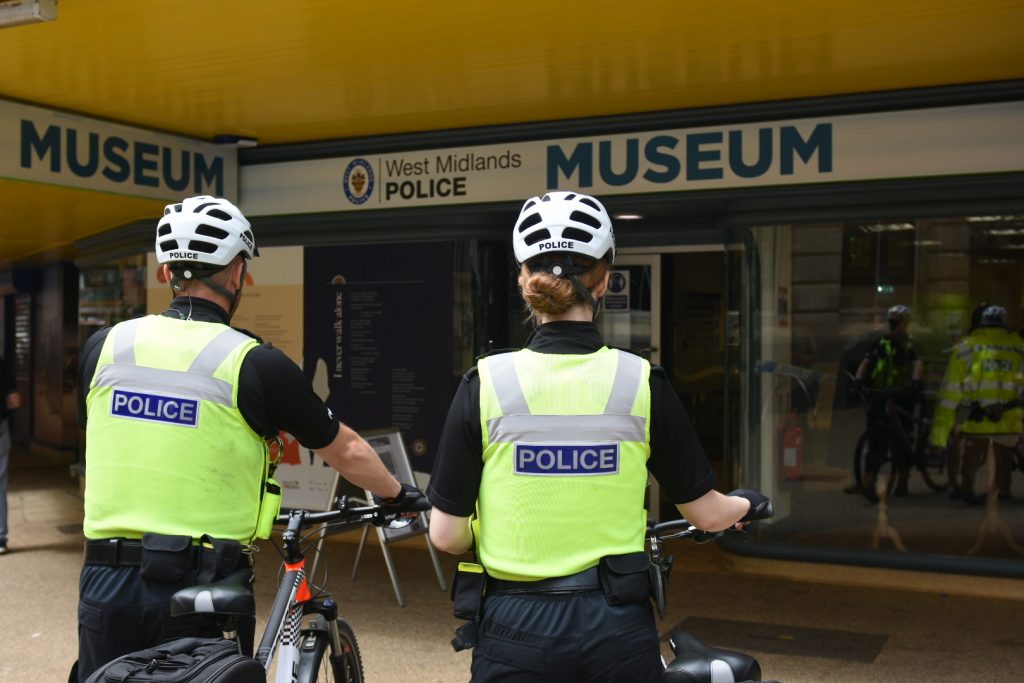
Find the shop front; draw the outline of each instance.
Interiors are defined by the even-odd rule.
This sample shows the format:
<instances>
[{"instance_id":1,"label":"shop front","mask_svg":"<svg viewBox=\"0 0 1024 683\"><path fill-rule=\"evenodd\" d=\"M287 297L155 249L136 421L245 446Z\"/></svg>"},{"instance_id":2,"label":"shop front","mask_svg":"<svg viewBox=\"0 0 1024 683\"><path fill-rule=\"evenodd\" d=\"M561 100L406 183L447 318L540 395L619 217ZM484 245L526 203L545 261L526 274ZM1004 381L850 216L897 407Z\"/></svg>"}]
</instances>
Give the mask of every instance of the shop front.
<instances>
[{"instance_id":1,"label":"shop front","mask_svg":"<svg viewBox=\"0 0 1024 683\"><path fill-rule=\"evenodd\" d=\"M610 344L632 348L666 367L725 490L741 486L761 489L775 499L777 518L734 547L739 552L797 559L1017 576L1024 537L1024 472L1014 471L1014 498L984 502L991 463L976 463L977 505L950 498L950 466L933 464L930 486L915 468L907 494L875 502L851 489L857 450L865 424L865 406L847 381L868 348L886 330L885 313L897 302L912 309L910 336L925 368L924 394L915 417L928 420L952 347L967 332L971 310L984 301L1004 306L1014 331L1024 324L1024 285L1021 281L1024 150L1019 134L1024 108L1019 100L988 94L922 109L911 97L865 105L840 99L787 110L751 107L650 117L606 119L556 129L570 137L542 137L530 126L253 150L241 158L241 202L264 243L304 245L304 310L311 312L312 288L334 287L349 321L338 322L324 298L317 321L304 321L305 368L315 378L314 345L331 352L323 363L351 363L330 390L338 405L371 405L373 391L388 396L358 428L440 420L458 378L480 352L519 345L530 333L516 299L508 234L523 199L550 189L574 189L600 197L614 216L619 252L610 293L598 322ZM428 473L439 424L419 430L409 446L415 468ZM651 506L661 517L672 513L652 485ZM401 295L381 293L384 287L408 287Z\"/></svg>"},{"instance_id":2,"label":"shop front","mask_svg":"<svg viewBox=\"0 0 1024 683\"><path fill-rule=\"evenodd\" d=\"M922 108L916 95L866 104L848 99L604 119L549 127L523 126L248 150L239 159L239 203L253 222L263 255L251 265L246 299L235 321L287 351L341 417L361 430L400 429L414 469L429 474L447 404L462 374L482 352L521 345L531 331L518 302L508 233L523 200L550 188L575 189L601 197L614 217L619 250L611 290L598 322L610 344L633 348L666 368L719 477L719 488L756 487L774 497L778 517L735 547L740 552L799 559L1017 575L1024 530L1024 472L1013 470L1010 497L985 501L992 463L974 465L975 505L949 497L962 469L911 470L907 494L876 503L851 490L865 426L865 402L850 389L849 374L886 327L884 312L897 303L912 309L910 336L925 368L924 400L915 417L928 420L954 343L968 330L971 311L984 301L1005 307L1013 330L1023 326L1024 152L1019 134L1024 118L1020 93L984 91L932 98ZM170 295L148 256L155 215L78 243L77 271L36 275L6 300L5 323L19 341L9 350L43 391L33 404L65 417L59 429L39 423L39 432L73 445L73 349L95 327L165 307ZM77 302L77 332L49 332L38 320L58 302ZM36 162L58 149L42 146L51 128L34 126ZM659 517L673 514L652 484L650 502ZM289 442L287 460L312 463L312 457Z\"/></svg>"}]
</instances>

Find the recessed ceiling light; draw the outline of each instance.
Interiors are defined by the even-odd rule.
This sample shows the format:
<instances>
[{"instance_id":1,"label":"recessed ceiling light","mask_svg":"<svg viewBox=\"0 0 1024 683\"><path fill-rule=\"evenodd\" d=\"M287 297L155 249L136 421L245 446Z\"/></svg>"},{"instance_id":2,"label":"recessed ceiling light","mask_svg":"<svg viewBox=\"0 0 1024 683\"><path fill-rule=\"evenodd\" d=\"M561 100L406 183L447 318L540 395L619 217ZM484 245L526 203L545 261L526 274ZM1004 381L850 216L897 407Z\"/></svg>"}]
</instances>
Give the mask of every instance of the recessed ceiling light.
<instances>
[{"instance_id":1,"label":"recessed ceiling light","mask_svg":"<svg viewBox=\"0 0 1024 683\"><path fill-rule=\"evenodd\" d=\"M0 27L10 27L39 22L54 21L57 17L57 0L6 0L0 2Z\"/></svg>"},{"instance_id":2,"label":"recessed ceiling light","mask_svg":"<svg viewBox=\"0 0 1024 683\"><path fill-rule=\"evenodd\" d=\"M632 221L644 219L644 215L640 214L632 213L619 213L613 215L613 218L624 221Z\"/></svg>"}]
</instances>

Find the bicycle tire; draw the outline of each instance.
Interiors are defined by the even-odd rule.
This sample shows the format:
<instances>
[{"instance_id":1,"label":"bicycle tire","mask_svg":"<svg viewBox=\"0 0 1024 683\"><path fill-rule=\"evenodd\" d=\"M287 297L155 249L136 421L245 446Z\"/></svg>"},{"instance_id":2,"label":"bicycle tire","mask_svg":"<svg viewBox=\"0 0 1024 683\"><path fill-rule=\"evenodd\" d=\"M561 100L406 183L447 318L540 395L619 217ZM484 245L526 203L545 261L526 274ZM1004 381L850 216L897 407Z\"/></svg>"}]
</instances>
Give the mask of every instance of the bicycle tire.
<instances>
[{"instance_id":1,"label":"bicycle tire","mask_svg":"<svg viewBox=\"0 0 1024 683\"><path fill-rule=\"evenodd\" d=\"M303 646L296 679L301 683L364 683L364 675L360 652L352 627L342 619L336 620L342 652L334 652L328 627L322 617L318 617L313 628L304 632Z\"/></svg>"},{"instance_id":2,"label":"bicycle tire","mask_svg":"<svg viewBox=\"0 0 1024 683\"><path fill-rule=\"evenodd\" d=\"M939 493L947 491L950 487L950 478L949 473L945 459L941 465L929 465L927 459L927 453L918 453L915 457L917 460L917 469L926 485L933 491Z\"/></svg>"},{"instance_id":3,"label":"bicycle tire","mask_svg":"<svg viewBox=\"0 0 1024 683\"><path fill-rule=\"evenodd\" d=\"M868 487L864 486L864 473L869 452L869 433L865 430L858 440L855 448L854 459L854 475L857 486L864 497L871 502L877 502L877 495L875 486ZM887 476L887 496L892 494L896 483L896 473L887 449L885 456L880 459L876 476Z\"/></svg>"}]
</instances>

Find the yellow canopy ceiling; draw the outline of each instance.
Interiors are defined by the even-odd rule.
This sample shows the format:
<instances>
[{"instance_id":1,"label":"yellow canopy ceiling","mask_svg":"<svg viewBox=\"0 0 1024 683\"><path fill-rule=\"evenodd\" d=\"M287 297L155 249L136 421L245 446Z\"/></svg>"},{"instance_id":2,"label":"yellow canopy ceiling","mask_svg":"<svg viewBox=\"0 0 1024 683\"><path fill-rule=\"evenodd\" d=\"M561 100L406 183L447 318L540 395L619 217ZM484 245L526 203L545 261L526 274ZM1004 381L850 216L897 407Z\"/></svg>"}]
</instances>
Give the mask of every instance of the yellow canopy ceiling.
<instances>
[{"instance_id":1,"label":"yellow canopy ceiling","mask_svg":"<svg viewBox=\"0 0 1024 683\"><path fill-rule=\"evenodd\" d=\"M447 3L232 0L60 0L56 22L0 29L0 96L205 139L221 133L253 136L264 144L557 119L1017 78L1024 77L1024 3L1019 0L804 0L765 2L758 0L608 2L604 0L524 0L502 3L451 0ZM5 262L134 220L156 216L151 201L124 198L72 190L22 190L26 183L0 181L0 268Z\"/></svg>"}]
</instances>

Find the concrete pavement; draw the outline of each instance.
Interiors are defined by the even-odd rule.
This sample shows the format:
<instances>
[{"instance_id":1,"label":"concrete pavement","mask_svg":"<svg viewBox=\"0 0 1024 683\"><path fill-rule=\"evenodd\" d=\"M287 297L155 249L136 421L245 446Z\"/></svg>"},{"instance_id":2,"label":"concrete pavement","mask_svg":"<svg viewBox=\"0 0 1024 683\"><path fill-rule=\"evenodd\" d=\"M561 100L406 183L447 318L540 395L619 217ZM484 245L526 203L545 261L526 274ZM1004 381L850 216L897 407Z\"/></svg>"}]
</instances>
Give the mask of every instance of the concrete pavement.
<instances>
[{"instance_id":1,"label":"concrete pavement","mask_svg":"<svg viewBox=\"0 0 1024 683\"><path fill-rule=\"evenodd\" d=\"M745 650L759 659L766 677L790 683L854 682L1019 681L1024 640L1019 624L1024 601L1023 582L752 560L725 554L712 545L698 546L670 545L678 559L671 583L668 617L659 625L666 636L679 623L715 645ZM64 681L76 650L77 577L81 561L81 495L65 464L56 464L17 450L12 463L10 501L10 554L0 557L0 682ZM328 571L328 586L357 634L368 681L410 680L445 683L468 680L470 654L453 652L447 642L458 623L451 615L448 594L441 591L421 539L410 539L392 547L408 606L398 607L379 548L367 547L355 582L349 581L359 533L330 537L322 565ZM279 563L273 547L264 543L257 559L258 606L263 617L273 596ZM443 556L444 573L450 578L456 559Z\"/></svg>"}]
</instances>

